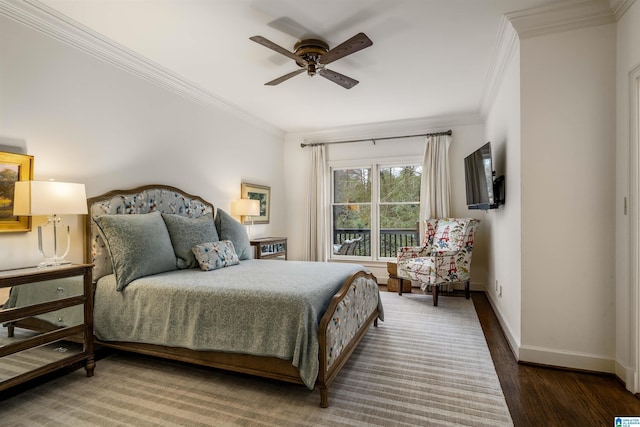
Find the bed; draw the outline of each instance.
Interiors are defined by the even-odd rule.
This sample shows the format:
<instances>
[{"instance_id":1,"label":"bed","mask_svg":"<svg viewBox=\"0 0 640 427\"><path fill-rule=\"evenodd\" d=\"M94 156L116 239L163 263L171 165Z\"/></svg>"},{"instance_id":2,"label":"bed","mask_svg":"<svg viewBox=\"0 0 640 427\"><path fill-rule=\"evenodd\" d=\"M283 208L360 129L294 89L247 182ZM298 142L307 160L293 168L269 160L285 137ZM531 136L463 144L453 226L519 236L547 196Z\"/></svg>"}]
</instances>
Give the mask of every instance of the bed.
<instances>
[{"instance_id":1,"label":"bed","mask_svg":"<svg viewBox=\"0 0 640 427\"><path fill-rule=\"evenodd\" d=\"M95 284L94 331L96 343L113 348L301 384L320 391L320 406L327 407L329 387L367 331L383 317L376 278L361 265L351 264L251 259L251 249L244 227L227 214L201 198L166 185L154 185L125 190L116 190L88 200L89 218L86 222L86 258L94 264L93 279ZM169 255L165 240L160 239L163 220L166 227L173 252ZM168 257L174 259L171 267Z\"/></svg>"}]
</instances>

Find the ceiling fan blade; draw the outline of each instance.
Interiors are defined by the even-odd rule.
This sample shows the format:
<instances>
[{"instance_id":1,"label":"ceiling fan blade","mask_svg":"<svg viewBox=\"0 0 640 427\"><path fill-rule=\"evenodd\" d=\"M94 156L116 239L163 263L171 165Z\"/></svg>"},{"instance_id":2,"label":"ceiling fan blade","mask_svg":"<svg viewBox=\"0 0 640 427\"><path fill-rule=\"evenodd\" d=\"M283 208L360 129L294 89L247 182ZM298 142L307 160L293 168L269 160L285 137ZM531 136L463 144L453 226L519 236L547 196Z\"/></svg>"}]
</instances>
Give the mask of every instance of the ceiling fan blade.
<instances>
[{"instance_id":1,"label":"ceiling fan blade","mask_svg":"<svg viewBox=\"0 0 640 427\"><path fill-rule=\"evenodd\" d=\"M272 85L277 85L293 77L306 71L306 70L301 68L301 69L295 71L282 76L269 82L265 83L265 85L269 85L274 86Z\"/></svg>"},{"instance_id":2,"label":"ceiling fan blade","mask_svg":"<svg viewBox=\"0 0 640 427\"><path fill-rule=\"evenodd\" d=\"M292 59L299 63L307 65L307 61L301 57L280 46L261 36L254 36L249 39L264 46L275 51Z\"/></svg>"},{"instance_id":3,"label":"ceiling fan blade","mask_svg":"<svg viewBox=\"0 0 640 427\"><path fill-rule=\"evenodd\" d=\"M320 58L319 62L326 65L336 60L359 51L372 45L374 43L363 33L359 33L348 40L330 50Z\"/></svg>"},{"instance_id":4,"label":"ceiling fan blade","mask_svg":"<svg viewBox=\"0 0 640 427\"><path fill-rule=\"evenodd\" d=\"M327 79L347 89L351 88L359 83L358 81L349 77L331 70L326 69L322 70L318 70L318 74Z\"/></svg>"}]
</instances>

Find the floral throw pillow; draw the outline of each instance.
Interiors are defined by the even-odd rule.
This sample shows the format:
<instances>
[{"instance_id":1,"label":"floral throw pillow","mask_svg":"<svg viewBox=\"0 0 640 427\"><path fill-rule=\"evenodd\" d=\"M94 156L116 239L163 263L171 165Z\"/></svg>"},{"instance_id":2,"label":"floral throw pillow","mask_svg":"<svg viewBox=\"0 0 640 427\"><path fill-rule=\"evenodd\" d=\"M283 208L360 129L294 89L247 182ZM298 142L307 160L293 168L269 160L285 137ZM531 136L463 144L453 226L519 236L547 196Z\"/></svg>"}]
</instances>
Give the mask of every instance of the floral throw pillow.
<instances>
[{"instance_id":1,"label":"floral throw pillow","mask_svg":"<svg viewBox=\"0 0 640 427\"><path fill-rule=\"evenodd\" d=\"M209 242L200 244L193 247L192 250L199 265L202 270L207 271L234 265L239 264L239 258L235 251L232 241L228 240L224 240L216 242Z\"/></svg>"}]
</instances>

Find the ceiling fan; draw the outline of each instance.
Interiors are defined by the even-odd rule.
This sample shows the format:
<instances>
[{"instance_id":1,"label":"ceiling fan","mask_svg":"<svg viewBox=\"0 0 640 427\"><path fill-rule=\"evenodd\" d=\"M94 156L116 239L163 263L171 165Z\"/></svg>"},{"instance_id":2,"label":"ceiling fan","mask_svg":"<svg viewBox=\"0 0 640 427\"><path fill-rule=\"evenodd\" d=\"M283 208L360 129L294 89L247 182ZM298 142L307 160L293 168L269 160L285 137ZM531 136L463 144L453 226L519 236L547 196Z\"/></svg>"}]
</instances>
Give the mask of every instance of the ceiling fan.
<instances>
[{"instance_id":1,"label":"ceiling fan","mask_svg":"<svg viewBox=\"0 0 640 427\"><path fill-rule=\"evenodd\" d=\"M363 33L359 33L346 41L331 49L326 42L318 39L304 39L297 42L294 46L294 53L280 46L261 36L254 36L249 39L288 57L294 60L301 69L291 72L264 84L266 85L277 85L293 77L306 71L309 76L313 76L317 74L343 87L349 89L359 83L358 81L349 77L326 68L326 65L370 46L374 43Z\"/></svg>"}]
</instances>

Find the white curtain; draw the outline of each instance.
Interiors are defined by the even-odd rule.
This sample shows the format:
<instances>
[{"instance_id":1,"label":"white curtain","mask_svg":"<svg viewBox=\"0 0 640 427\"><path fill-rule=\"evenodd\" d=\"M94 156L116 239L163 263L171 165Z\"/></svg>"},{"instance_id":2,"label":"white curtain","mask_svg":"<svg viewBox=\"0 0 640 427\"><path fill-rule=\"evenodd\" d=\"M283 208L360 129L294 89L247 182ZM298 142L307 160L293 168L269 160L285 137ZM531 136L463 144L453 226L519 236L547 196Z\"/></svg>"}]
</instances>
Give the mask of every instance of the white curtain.
<instances>
[{"instance_id":1,"label":"white curtain","mask_svg":"<svg viewBox=\"0 0 640 427\"><path fill-rule=\"evenodd\" d=\"M307 207L307 217L305 235L305 245L306 249L305 260L310 261L326 261L328 251L329 243L327 239L328 233L328 197L329 193L328 188L329 184L328 169L326 157L326 150L324 145L309 146L309 170L310 172Z\"/></svg>"},{"instance_id":2,"label":"white curtain","mask_svg":"<svg viewBox=\"0 0 640 427\"><path fill-rule=\"evenodd\" d=\"M429 136L426 141L423 163L420 200L421 208L420 227L423 234L424 219L435 218L444 218L450 216L450 182L449 159L448 152L451 141L451 137L446 135L440 136Z\"/></svg>"}]
</instances>

